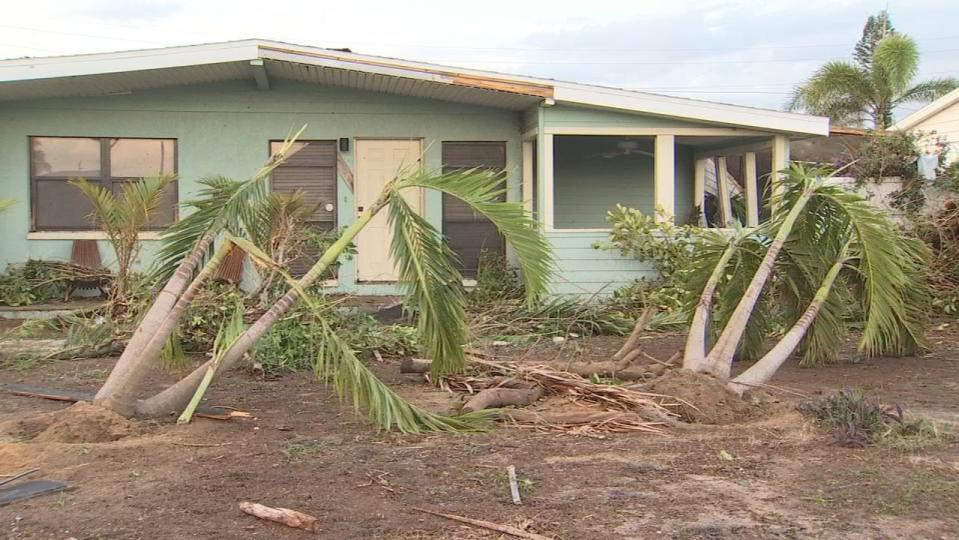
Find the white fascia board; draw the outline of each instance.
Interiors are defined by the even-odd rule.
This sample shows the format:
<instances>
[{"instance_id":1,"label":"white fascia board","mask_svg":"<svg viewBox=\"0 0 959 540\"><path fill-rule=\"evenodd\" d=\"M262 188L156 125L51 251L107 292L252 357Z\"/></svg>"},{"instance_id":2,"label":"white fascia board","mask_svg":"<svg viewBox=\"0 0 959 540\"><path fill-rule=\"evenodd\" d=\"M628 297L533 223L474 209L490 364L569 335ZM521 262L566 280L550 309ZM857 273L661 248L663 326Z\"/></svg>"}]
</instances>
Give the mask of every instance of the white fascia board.
<instances>
[{"instance_id":1,"label":"white fascia board","mask_svg":"<svg viewBox=\"0 0 959 540\"><path fill-rule=\"evenodd\" d=\"M0 61L0 82L4 82L82 76L190 66L238 61L249 61L257 58L258 47L256 41L241 41L236 42L142 50L97 54L40 58L31 58Z\"/></svg>"},{"instance_id":2,"label":"white fascia board","mask_svg":"<svg viewBox=\"0 0 959 540\"><path fill-rule=\"evenodd\" d=\"M937 114L955 103L959 102L959 89L955 89L903 119L894 125L892 129L899 130L909 130L929 118Z\"/></svg>"},{"instance_id":3,"label":"white fascia board","mask_svg":"<svg viewBox=\"0 0 959 540\"><path fill-rule=\"evenodd\" d=\"M554 92L556 101L630 111L738 126L745 126L773 131L827 136L829 132L829 118L747 107L635 92L582 85L558 83Z\"/></svg>"}]
</instances>

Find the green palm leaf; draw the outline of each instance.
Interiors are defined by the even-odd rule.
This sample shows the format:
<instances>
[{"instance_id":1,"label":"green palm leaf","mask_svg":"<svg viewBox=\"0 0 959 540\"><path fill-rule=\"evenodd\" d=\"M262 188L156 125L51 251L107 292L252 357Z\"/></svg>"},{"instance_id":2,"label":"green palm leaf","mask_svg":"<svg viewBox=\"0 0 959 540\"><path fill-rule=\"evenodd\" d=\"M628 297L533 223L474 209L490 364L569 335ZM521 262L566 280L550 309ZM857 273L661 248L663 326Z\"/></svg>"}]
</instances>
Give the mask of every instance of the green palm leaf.
<instances>
[{"instance_id":1,"label":"green palm leaf","mask_svg":"<svg viewBox=\"0 0 959 540\"><path fill-rule=\"evenodd\" d=\"M16 202L14 199L0 199L0 211L3 211L13 206Z\"/></svg>"},{"instance_id":2,"label":"green palm leaf","mask_svg":"<svg viewBox=\"0 0 959 540\"><path fill-rule=\"evenodd\" d=\"M297 133L286 139L281 147L253 177L244 181L236 181L220 176L208 177L199 181L201 188L194 199L182 204L192 212L164 231L163 242L156 256L152 276L155 280L165 281L170 278L182 259L204 238L227 231L233 234L239 234L246 229L244 225L257 222L257 213L268 193L268 180L272 171L290 155L296 140L307 127L303 126Z\"/></svg>"},{"instance_id":3,"label":"green palm leaf","mask_svg":"<svg viewBox=\"0 0 959 540\"><path fill-rule=\"evenodd\" d=\"M554 265L550 244L542 234L538 223L526 212L521 203L499 201L506 189L506 180L502 175L485 169L468 169L440 175L423 172L414 174L401 180L397 188L420 187L434 189L458 198L470 206L473 210L489 219L493 223L516 254L525 285L528 301L531 305L546 293Z\"/></svg>"},{"instance_id":4,"label":"green palm leaf","mask_svg":"<svg viewBox=\"0 0 959 540\"><path fill-rule=\"evenodd\" d=\"M432 361L432 374L437 377L463 371L465 364L465 356L462 346L466 342L468 333L462 276L454 265L456 257L440 233L424 218L415 212L398 192L398 187L388 204L388 218L393 234L390 251L392 259L397 262L400 280L407 289L407 307L416 312L419 334Z\"/></svg>"}]
</instances>

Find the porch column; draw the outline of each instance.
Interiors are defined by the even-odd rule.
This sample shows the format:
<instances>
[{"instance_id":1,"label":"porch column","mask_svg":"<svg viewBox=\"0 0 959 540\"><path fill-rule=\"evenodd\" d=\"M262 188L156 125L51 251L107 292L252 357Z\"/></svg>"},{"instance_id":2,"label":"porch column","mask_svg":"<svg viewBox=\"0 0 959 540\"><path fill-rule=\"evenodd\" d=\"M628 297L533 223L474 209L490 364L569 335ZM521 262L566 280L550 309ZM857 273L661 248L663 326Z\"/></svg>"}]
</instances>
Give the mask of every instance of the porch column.
<instances>
[{"instance_id":1,"label":"porch column","mask_svg":"<svg viewBox=\"0 0 959 540\"><path fill-rule=\"evenodd\" d=\"M545 231L553 230L554 226L554 219L553 215L554 205L554 176L553 172L554 160L553 150L554 136L551 134L542 134L538 150L539 152L539 158L538 165L539 173L537 177L539 189L542 194L538 205L539 219L543 224Z\"/></svg>"},{"instance_id":2,"label":"porch column","mask_svg":"<svg viewBox=\"0 0 959 540\"><path fill-rule=\"evenodd\" d=\"M728 176L727 158L724 156L717 157L716 171L717 187L721 213L722 228L730 227L734 220L731 204Z\"/></svg>"},{"instance_id":3,"label":"porch column","mask_svg":"<svg viewBox=\"0 0 959 540\"><path fill-rule=\"evenodd\" d=\"M705 212L705 184L706 160L702 158L695 160L694 189L694 205L698 208L697 223L701 226L706 225Z\"/></svg>"},{"instance_id":4,"label":"porch column","mask_svg":"<svg viewBox=\"0 0 959 540\"><path fill-rule=\"evenodd\" d=\"M745 152L743 165L746 201L747 205L747 225L751 228L759 225L759 200L757 171L756 152Z\"/></svg>"},{"instance_id":5,"label":"porch column","mask_svg":"<svg viewBox=\"0 0 959 540\"><path fill-rule=\"evenodd\" d=\"M527 140L522 141L522 201L524 209L528 212L533 213L533 200L534 196L533 191L533 161L533 141Z\"/></svg>"},{"instance_id":6,"label":"porch column","mask_svg":"<svg viewBox=\"0 0 959 540\"><path fill-rule=\"evenodd\" d=\"M772 139L771 166L772 174L771 173L772 194L773 200L777 200L782 194L782 181L784 174L780 172L786 168L789 160L789 141L785 135L775 135ZM775 203L771 208L771 212L775 213L776 209Z\"/></svg>"},{"instance_id":7,"label":"porch column","mask_svg":"<svg viewBox=\"0 0 959 540\"><path fill-rule=\"evenodd\" d=\"M654 200L657 219L669 222L673 221L675 209L675 137L671 135L657 135L655 139L654 158ZM665 215L659 214L661 208Z\"/></svg>"}]
</instances>

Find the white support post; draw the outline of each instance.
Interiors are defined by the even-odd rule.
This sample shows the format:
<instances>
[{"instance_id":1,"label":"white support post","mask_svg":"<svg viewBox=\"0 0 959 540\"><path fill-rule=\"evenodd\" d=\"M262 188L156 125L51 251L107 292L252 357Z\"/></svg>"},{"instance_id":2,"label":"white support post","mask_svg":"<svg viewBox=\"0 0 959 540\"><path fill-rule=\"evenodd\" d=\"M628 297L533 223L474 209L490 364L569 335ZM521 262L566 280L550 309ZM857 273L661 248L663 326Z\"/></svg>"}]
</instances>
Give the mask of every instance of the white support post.
<instances>
[{"instance_id":1,"label":"white support post","mask_svg":"<svg viewBox=\"0 0 959 540\"><path fill-rule=\"evenodd\" d=\"M697 222L701 226L705 226L706 222L705 213L705 185L706 163L705 159L700 158L695 160L694 189L694 204L698 210Z\"/></svg>"},{"instance_id":2,"label":"white support post","mask_svg":"<svg viewBox=\"0 0 959 540\"><path fill-rule=\"evenodd\" d=\"M780 171L786 170L789 159L789 142L786 136L782 135L775 135L772 140L771 167L771 176L770 180L772 189L771 189L773 200L777 200L782 195L782 180L785 174ZM775 205L771 205L771 210L774 214L776 210Z\"/></svg>"},{"instance_id":3,"label":"white support post","mask_svg":"<svg viewBox=\"0 0 959 540\"><path fill-rule=\"evenodd\" d=\"M731 207L729 184L727 178L728 174L726 156L722 156L717 159L716 176L717 180L718 196L720 204L722 228L729 227L733 221L733 215Z\"/></svg>"},{"instance_id":4,"label":"white support post","mask_svg":"<svg viewBox=\"0 0 959 540\"><path fill-rule=\"evenodd\" d=\"M744 181L745 185L747 209L747 225L750 227L756 227L759 223L759 201L756 152L746 152L743 159Z\"/></svg>"},{"instance_id":5,"label":"white support post","mask_svg":"<svg viewBox=\"0 0 959 540\"><path fill-rule=\"evenodd\" d=\"M533 165L534 161L533 156L533 141L526 140L522 142L522 200L525 211L532 213L533 209L533 174L534 176Z\"/></svg>"},{"instance_id":6,"label":"white support post","mask_svg":"<svg viewBox=\"0 0 959 540\"><path fill-rule=\"evenodd\" d=\"M673 221L675 210L675 135L657 135L655 140L654 163L654 201L658 219L669 222ZM660 208L666 215L659 215Z\"/></svg>"},{"instance_id":7,"label":"white support post","mask_svg":"<svg viewBox=\"0 0 959 540\"><path fill-rule=\"evenodd\" d=\"M554 136L551 134L543 134L542 139L542 148L540 152L541 159L539 163L539 169L541 173L538 178L538 182L541 186L543 196L539 206L539 211L545 230L550 231L554 229L554 157L553 150Z\"/></svg>"}]
</instances>

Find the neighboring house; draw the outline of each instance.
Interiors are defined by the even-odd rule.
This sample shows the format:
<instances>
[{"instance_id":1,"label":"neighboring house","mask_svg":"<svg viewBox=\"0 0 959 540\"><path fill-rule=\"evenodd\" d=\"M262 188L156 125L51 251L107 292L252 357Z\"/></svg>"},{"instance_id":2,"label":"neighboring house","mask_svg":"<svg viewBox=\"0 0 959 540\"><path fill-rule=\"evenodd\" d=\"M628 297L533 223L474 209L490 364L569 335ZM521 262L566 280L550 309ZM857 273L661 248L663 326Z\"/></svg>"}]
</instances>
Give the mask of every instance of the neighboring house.
<instances>
[{"instance_id":1,"label":"neighboring house","mask_svg":"<svg viewBox=\"0 0 959 540\"><path fill-rule=\"evenodd\" d=\"M312 225L327 228L348 226L400 167L422 166L432 170L472 167L504 169L508 184L508 200L524 202L537 215L553 248L559 269L551 287L556 294L608 293L636 278L651 275L649 266L591 246L607 234L606 212L618 203L652 213L658 205L682 221L693 219L704 198L707 165L715 156L740 160L750 222L757 221L769 174L788 163L790 139L828 134L828 120L824 118L573 83L442 66L262 40L244 41L113 53L0 61L0 196L23 201L0 216L0 265L35 258L67 258L74 239L104 238L88 221L89 206L67 180L78 175L114 188L124 181L161 172L176 172L181 179L163 209L157 227L176 219L176 204L196 196L199 178L213 174L246 179L267 159L272 145L307 123L301 147L272 177L273 190L303 189L316 208ZM490 224L437 192L419 193L417 204L425 217L443 231L462 258L466 276L474 275L480 249L504 250ZM331 290L361 294L397 293L385 218L380 217L358 238L356 256L342 264ZM143 254L148 259L159 243L149 240ZM157 231L146 231L143 238L156 239Z\"/></svg>"},{"instance_id":2,"label":"neighboring house","mask_svg":"<svg viewBox=\"0 0 959 540\"><path fill-rule=\"evenodd\" d=\"M956 89L922 108L898 122L893 129L911 131L918 131L927 134L934 132L943 138L949 144L946 153L946 162L950 163L959 159L959 89Z\"/></svg>"}]
</instances>

